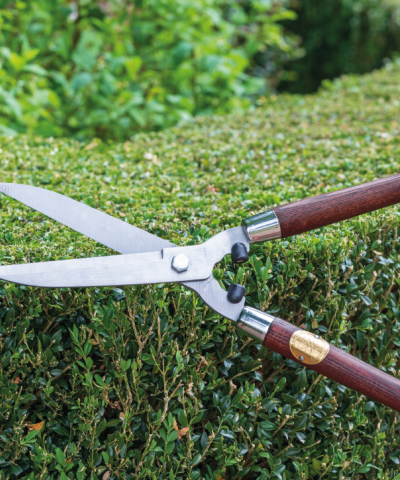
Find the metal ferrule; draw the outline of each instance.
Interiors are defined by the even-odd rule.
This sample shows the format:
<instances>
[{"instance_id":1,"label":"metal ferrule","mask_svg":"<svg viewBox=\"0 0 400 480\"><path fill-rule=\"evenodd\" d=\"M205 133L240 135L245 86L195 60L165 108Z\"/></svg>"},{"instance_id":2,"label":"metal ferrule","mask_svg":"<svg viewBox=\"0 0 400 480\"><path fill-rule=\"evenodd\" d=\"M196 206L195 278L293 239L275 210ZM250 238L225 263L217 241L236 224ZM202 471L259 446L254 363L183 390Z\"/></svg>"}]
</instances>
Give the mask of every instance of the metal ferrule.
<instances>
[{"instance_id":1,"label":"metal ferrule","mask_svg":"<svg viewBox=\"0 0 400 480\"><path fill-rule=\"evenodd\" d=\"M248 218L243 221L242 225L250 243L262 242L275 239L281 238L281 231L279 222L274 210L269 210Z\"/></svg>"},{"instance_id":2,"label":"metal ferrule","mask_svg":"<svg viewBox=\"0 0 400 480\"><path fill-rule=\"evenodd\" d=\"M275 317L250 307L245 307L242 311L239 319L237 322L237 327L242 331L255 340L260 343L263 343L266 335L272 322L274 321Z\"/></svg>"}]
</instances>

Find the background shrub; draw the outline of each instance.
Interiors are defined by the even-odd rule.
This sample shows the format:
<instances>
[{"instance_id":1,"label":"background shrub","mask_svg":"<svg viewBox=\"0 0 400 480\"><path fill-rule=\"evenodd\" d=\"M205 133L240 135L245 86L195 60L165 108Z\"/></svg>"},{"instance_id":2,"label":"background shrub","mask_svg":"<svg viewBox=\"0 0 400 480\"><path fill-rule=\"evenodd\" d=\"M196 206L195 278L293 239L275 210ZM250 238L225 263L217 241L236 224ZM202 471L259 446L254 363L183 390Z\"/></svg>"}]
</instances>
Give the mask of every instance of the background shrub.
<instances>
[{"instance_id":1,"label":"background shrub","mask_svg":"<svg viewBox=\"0 0 400 480\"><path fill-rule=\"evenodd\" d=\"M153 479L338 480L400 480L399 414L264 348L238 333L234 326L210 310L193 293L177 285L90 289L41 289L0 283L0 479L84 480ZM68 195L179 244L196 244L223 229L239 225L241 219L268 207L397 173L400 147L398 105L400 67L390 64L384 71L363 77L348 77L333 83L317 96L272 96L261 109L244 115L202 118L160 133L141 133L128 142L110 145L97 140L85 144L69 139L56 140L31 137L1 138L0 181L39 185ZM306 328L392 375L399 376L400 321L398 207L392 207L293 238L252 246L250 262L240 267L232 265L228 257L215 268L214 275L226 288L232 281L246 285L247 303ZM105 255L112 252L2 195L0 205L0 261L5 264Z\"/></svg>"},{"instance_id":2,"label":"background shrub","mask_svg":"<svg viewBox=\"0 0 400 480\"><path fill-rule=\"evenodd\" d=\"M195 116L216 113L240 112L256 103L260 97L270 95L276 90L304 93L315 91L324 79L332 79L344 73L365 73L381 66L385 60L400 51L400 15L398 0L329 0L322 3L316 0L209 0L189 1L153 0L100 2L93 0L70 1L66 0L35 0L31 2L13 2L0 0L0 131L6 134L33 133L48 136L66 136L80 139L97 137L102 139L125 140L138 131L159 130Z\"/></svg>"},{"instance_id":3,"label":"background shrub","mask_svg":"<svg viewBox=\"0 0 400 480\"><path fill-rule=\"evenodd\" d=\"M332 79L346 73L365 73L381 67L386 59L395 56L400 50L400 3L396 0L330 0L322 2L315 0L294 0L289 3L291 7L297 14L297 19L293 22L285 22L286 27L301 37L305 55L299 59L287 63L287 70L282 77L283 81L279 85L279 89L297 93L307 93L316 91L324 79Z\"/></svg>"},{"instance_id":4,"label":"background shrub","mask_svg":"<svg viewBox=\"0 0 400 480\"><path fill-rule=\"evenodd\" d=\"M251 104L253 99L268 90L268 81L281 67L283 60L295 54L295 41L284 34L279 21L295 17L279 2L208 0L155 0L98 2L94 0L69 1L65 0L36 0L31 2L2 2L0 47L0 127L5 133L20 132L35 132L43 135L124 139L139 130L159 129L195 115L243 110ZM252 76L246 72L252 69L255 55L267 49L270 60L269 73L266 78Z\"/></svg>"}]
</instances>

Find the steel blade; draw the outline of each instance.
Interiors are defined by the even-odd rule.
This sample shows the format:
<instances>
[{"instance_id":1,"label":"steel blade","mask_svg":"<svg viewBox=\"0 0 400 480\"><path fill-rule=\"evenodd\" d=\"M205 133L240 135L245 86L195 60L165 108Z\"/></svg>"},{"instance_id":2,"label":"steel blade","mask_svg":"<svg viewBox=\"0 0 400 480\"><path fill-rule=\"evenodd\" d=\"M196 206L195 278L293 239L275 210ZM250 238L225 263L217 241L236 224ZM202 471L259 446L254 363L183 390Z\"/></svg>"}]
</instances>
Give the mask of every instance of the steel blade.
<instances>
[{"instance_id":1,"label":"steel blade","mask_svg":"<svg viewBox=\"0 0 400 480\"><path fill-rule=\"evenodd\" d=\"M215 263L228 253L231 247L231 242L236 239L235 228L221 233L213 237L203 244L184 247L165 248L160 251L112 256L53 261L4 266L0 266L0 279L15 283L33 286L57 288L62 287L96 287L107 286L194 281L206 279L211 275ZM173 258L180 254L185 256L189 266L186 271L177 271L174 267Z\"/></svg>"},{"instance_id":2,"label":"steel blade","mask_svg":"<svg viewBox=\"0 0 400 480\"><path fill-rule=\"evenodd\" d=\"M13 198L88 237L122 254L130 254L160 250L166 247L175 247L175 245L167 241L100 211L63 195L37 187L20 184L0 183L0 191ZM210 308L229 319L236 321L239 317L244 304L244 300L238 304L232 304L227 299L227 293L211 275L206 280L198 281L183 282L181 278L176 281L196 292ZM240 241L248 245L246 237L239 227L234 230L237 238L229 242Z\"/></svg>"},{"instance_id":3,"label":"steel blade","mask_svg":"<svg viewBox=\"0 0 400 480\"><path fill-rule=\"evenodd\" d=\"M182 283L188 288L196 292L204 302L208 306L213 310L224 317L233 321L237 321L239 318L245 303L245 298L243 298L241 302L237 304L230 303L227 298L227 293L211 275L208 279L201 281L194 281Z\"/></svg>"},{"instance_id":4,"label":"steel blade","mask_svg":"<svg viewBox=\"0 0 400 480\"><path fill-rule=\"evenodd\" d=\"M124 254L158 251L165 247L171 247L173 244L128 223L106 214L96 209L58 193L29 185L6 183L0 183L0 191L49 217L118 252Z\"/></svg>"},{"instance_id":5,"label":"steel blade","mask_svg":"<svg viewBox=\"0 0 400 480\"><path fill-rule=\"evenodd\" d=\"M186 272L178 273L171 266L176 251L183 250L172 248L157 252L77 259L32 263L4 266L0 266L0 279L15 283L39 287L59 288L64 287L91 287L114 286L176 282L180 280L199 280L208 278L212 271L212 264L205 259L204 250L198 247L185 248L185 253L190 261L190 267Z\"/></svg>"}]
</instances>

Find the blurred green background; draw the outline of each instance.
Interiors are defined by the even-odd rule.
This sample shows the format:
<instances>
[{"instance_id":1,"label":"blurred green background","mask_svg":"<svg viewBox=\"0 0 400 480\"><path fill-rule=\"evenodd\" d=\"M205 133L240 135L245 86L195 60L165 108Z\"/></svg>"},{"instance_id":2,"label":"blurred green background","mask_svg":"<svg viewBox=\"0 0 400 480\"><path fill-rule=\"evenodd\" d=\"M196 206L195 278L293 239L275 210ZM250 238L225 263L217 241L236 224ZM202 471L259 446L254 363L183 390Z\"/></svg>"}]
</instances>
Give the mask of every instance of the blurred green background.
<instances>
[{"instance_id":1,"label":"blurred green background","mask_svg":"<svg viewBox=\"0 0 400 480\"><path fill-rule=\"evenodd\" d=\"M363 73L379 67L400 50L400 7L395 0L225 0L180 0L96 1L38 0L26 2L0 1L0 131L5 134L32 133L47 136L71 136L78 139L93 138L125 140L137 131L162 129L196 115L217 114L242 111L261 102L276 91L307 93L317 90L322 81L348 73Z\"/></svg>"}]
</instances>

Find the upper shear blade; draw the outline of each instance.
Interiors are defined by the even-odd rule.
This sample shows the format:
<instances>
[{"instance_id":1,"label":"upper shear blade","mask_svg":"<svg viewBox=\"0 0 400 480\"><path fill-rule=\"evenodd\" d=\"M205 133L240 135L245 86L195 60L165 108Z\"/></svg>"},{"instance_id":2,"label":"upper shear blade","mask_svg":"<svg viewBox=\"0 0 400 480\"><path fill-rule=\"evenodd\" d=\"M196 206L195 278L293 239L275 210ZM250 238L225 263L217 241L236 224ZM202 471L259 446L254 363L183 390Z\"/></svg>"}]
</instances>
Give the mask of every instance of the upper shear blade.
<instances>
[{"instance_id":1,"label":"upper shear blade","mask_svg":"<svg viewBox=\"0 0 400 480\"><path fill-rule=\"evenodd\" d=\"M22 184L0 183L0 192L18 200L26 205L71 228L122 254L156 251L166 247L172 247L173 244L152 234L82 203L55 192L37 187Z\"/></svg>"}]
</instances>

